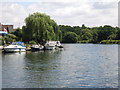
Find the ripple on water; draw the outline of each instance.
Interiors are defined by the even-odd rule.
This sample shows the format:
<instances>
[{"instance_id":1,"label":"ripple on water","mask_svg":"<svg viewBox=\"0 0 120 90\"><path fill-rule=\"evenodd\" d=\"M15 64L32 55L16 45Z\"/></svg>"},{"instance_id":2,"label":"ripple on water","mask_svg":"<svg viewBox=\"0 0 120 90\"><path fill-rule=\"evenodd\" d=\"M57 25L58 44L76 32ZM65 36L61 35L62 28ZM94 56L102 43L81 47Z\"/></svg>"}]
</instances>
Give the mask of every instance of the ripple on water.
<instances>
[{"instance_id":1,"label":"ripple on water","mask_svg":"<svg viewBox=\"0 0 120 90\"><path fill-rule=\"evenodd\" d=\"M3 60L3 88L13 88L11 87L17 88L21 87L22 88L40 88L38 87L45 88L73 88L106 88L108 87L113 88L117 88L118 84L118 59L117 52L118 48L117 45L109 45L89 44L64 44L64 50L60 51L59 50L51 51L30 52L23 53L19 54L2 54Z\"/></svg>"}]
</instances>

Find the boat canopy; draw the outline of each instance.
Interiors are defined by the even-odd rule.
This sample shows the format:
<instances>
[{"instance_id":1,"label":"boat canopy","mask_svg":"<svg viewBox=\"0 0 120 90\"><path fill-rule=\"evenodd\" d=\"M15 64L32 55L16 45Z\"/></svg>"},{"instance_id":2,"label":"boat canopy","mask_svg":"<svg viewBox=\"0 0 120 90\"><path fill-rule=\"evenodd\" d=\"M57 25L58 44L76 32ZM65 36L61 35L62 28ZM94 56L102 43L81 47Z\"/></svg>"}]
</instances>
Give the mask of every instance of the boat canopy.
<instances>
[{"instance_id":1,"label":"boat canopy","mask_svg":"<svg viewBox=\"0 0 120 90\"><path fill-rule=\"evenodd\" d=\"M24 42L13 42L12 45L19 45L24 47Z\"/></svg>"}]
</instances>

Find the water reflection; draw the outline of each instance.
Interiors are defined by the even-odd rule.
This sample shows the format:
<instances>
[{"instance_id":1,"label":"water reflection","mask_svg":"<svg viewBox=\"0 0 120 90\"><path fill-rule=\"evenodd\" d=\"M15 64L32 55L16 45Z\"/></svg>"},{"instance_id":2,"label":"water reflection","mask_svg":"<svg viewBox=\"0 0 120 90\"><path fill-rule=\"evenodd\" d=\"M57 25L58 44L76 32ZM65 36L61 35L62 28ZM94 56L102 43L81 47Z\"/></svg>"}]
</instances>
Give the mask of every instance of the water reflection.
<instances>
[{"instance_id":1,"label":"water reflection","mask_svg":"<svg viewBox=\"0 0 120 90\"><path fill-rule=\"evenodd\" d=\"M39 87L46 88L61 88L63 87L80 88L84 87L89 88L93 88L97 87L102 88L108 87L115 88L118 86L118 54L117 49L118 51L118 46L116 45L103 45L83 44L65 44L64 47L65 49L61 51L62 50L47 51L31 52L29 51L25 53L6 54L2 54L3 60L3 87L12 88L10 87L20 88L18 87L29 88L41 88Z\"/></svg>"},{"instance_id":2,"label":"water reflection","mask_svg":"<svg viewBox=\"0 0 120 90\"><path fill-rule=\"evenodd\" d=\"M25 61L24 60L25 56L25 52L21 52L23 53L3 53L2 56L2 71L3 69L2 74L3 78L2 76L3 81L2 79L3 85L4 85L8 87L8 88L12 87L10 88L14 87L18 87L16 86L21 87L22 87L22 86L25 82L24 76L25 74L25 70L23 69L25 66ZM19 84L20 86L18 86Z\"/></svg>"},{"instance_id":3,"label":"water reflection","mask_svg":"<svg viewBox=\"0 0 120 90\"><path fill-rule=\"evenodd\" d=\"M27 86L32 87L53 87L57 81L57 77L59 77L58 73L57 73L58 71L55 72L55 71L57 67L57 57L59 57L59 56L61 52L62 51L57 50L53 51L55 50L51 51L47 51L31 52L27 52L26 57L26 66L25 70L26 68L28 72L27 71L28 76L27 78L27 82L25 86L25 87L29 87Z\"/></svg>"}]
</instances>

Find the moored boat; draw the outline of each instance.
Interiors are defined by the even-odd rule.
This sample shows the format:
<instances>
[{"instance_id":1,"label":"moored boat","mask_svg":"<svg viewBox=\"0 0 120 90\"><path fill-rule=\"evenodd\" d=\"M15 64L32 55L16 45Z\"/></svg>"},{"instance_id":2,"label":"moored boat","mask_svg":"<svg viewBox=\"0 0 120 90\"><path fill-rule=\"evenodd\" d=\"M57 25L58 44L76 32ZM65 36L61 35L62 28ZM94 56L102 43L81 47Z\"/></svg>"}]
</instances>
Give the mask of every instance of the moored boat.
<instances>
[{"instance_id":1,"label":"moored boat","mask_svg":"<svg viewBox=\"0 0 120 90\"><path fill-rule=\"evenodd\" d=\"M43 49L45 47L41 45L32 45L31 48L32 51L38 51Z\"/></svg>"},{"instance_id":2,"label":"moored boat","mask_svg":"<svg viewBox=\"0 0 120 90\"><path fill-rule=\"evenodd\" d=\"M52 50L58 48L63 48L62 43L61 45L60 41L48 41L47 43L46 41L45 48L47 50Z\"/></svg>"},{"instance_id":3,"label":"moored boat","mask_svg":"<svg viewBox=\"0 0 120 90\"><path fill-rule=\"evenodd\" d=\"M56 45L55 41L49 41L47 42L46 42L45 46L44 46L46 50L51 50L55 49Z\"/></svg>"},{"instance_id":4,"label":"moored boat","mask_svg":"<svg viewBox=\"0 0 120 90\"><path fill-rule=\"evenodd\" d=\"M56 47L61 48L63 48L63 45L59 42L61 41L56 41Z\"/></svg>"},{"instance_id":5,"label":"moored boat","mask_svg":"<svg viewBox=\"0 0 120 90\"><path fill-rule=\"evenodd\" d=\"M26 48L23 42L13 42L11 45L7 46L6 46L2 49L6 52L25 52L26 50Z\"/></svg>"}]
</instances>

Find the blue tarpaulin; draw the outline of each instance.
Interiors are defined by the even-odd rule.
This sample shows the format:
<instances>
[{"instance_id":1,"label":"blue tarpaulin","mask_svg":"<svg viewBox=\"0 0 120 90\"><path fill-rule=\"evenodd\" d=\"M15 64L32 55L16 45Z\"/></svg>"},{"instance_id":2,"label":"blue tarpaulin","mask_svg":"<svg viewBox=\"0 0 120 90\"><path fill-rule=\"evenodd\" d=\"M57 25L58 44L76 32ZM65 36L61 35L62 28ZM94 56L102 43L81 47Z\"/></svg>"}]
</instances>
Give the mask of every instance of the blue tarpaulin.
<instances>
[{"instance_id":1,"label":"blue tarpaulin","mask_svg":"<svg viewBox=\"0 0 120 90\"><path fill-rule=\"evenodd\" d=\"M12 45L19 45L24 47L24 42L13 42Z\"/></svg>"}]
</instances>

